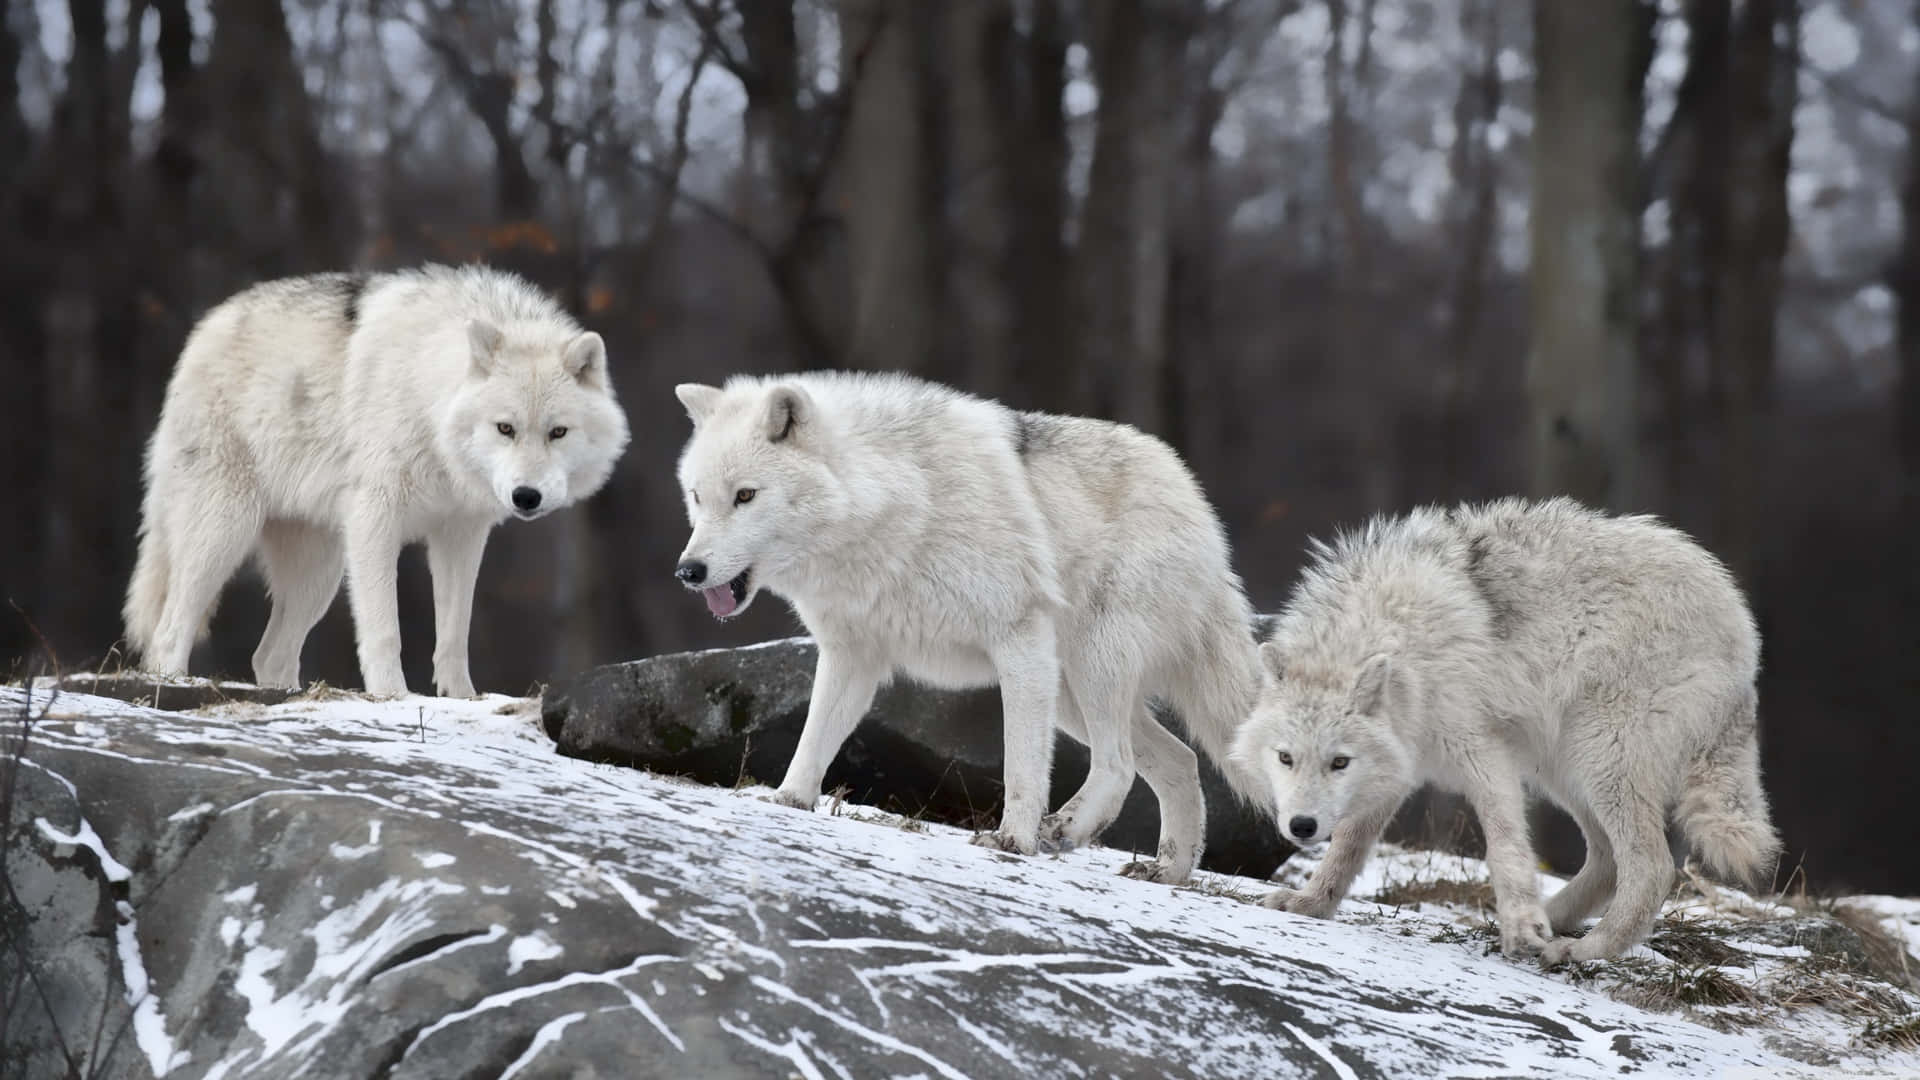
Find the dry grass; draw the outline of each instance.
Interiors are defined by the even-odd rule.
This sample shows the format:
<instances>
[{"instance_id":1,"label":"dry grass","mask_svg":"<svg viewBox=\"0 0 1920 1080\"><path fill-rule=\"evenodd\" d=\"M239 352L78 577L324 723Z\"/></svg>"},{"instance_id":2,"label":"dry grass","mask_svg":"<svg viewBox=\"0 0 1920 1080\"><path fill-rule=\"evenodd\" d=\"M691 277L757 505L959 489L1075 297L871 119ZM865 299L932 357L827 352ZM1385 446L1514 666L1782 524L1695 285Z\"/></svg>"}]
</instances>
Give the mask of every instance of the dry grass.
<instances>
[{"instance_id":1,"label":"dry grass","mask_svg":"<svg viewBox=\"0 0 1920 1080\"><path fill-rule=\"evenodd\" d=\"M1490 882L1479 880L1440 879L1426 880L1416 878L1408 881L1394 883L1374 894L1371 899L1377 903L1396 908L1425 904L1466 906L1481 910L1492 910L1495 905L1495 895Z\"/></svg>"},{"instance_id":2,"label":"dry grass","mask_svg":"<svg viewBox=\"0 0 1920 1080\"><path fill-rule=\"evenodd\" d=\"M1860 1046L1889 1050L1920 1050L1920 1014L1910 1014L1898 1019L1889 1018L1870 1021L1855 1038L1855 1043Z\"/></svg>"}]
</instances>

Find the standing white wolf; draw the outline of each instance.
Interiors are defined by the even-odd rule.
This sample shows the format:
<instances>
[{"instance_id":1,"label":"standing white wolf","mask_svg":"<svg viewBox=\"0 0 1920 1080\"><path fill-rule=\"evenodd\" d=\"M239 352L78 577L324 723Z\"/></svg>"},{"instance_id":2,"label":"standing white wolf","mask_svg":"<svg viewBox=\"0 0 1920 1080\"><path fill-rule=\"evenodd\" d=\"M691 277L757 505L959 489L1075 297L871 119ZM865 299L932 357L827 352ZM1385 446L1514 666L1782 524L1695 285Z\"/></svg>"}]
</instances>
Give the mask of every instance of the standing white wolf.
<instances>
[{"instance_id":1,"label":"standing white wolf","mask_svg":"<svg viewBox=\"0 0 1920 1080\"><path fill-rule=\"evenodd\" d=\"M1155 793L1163 815L1158 857L1128 872L1174 883L1189 877L1202 845L1205 813L1195 754L1148 713L1150 694L1173 705L1201 746L1217 757L1252 706L1259 679L1247 601L1230 566L1224 532L1190 473L1169 446L1130 427L1094 420L1025 413L909 377L828 372L676 388L695 425L678 467L693 532L676 573L721 619L739 614L763 588L784 596L819 642L819 655L805 727L777 797L795 807L813 807L827 767L887 679L899 674L942 687L1000 685L1005 714L1005 812L993 843L1030 854L1041 844L1080 845L1095 839L1117 815L1137 769ZM1090 745L1092 766L1084 787L1043 824L1055 724Z\"/></svg>"},{"instance_id":2,"label":"standing white wolf","mask_svg":"<svg viewBox=\"0 0 1920 1080\"><path fill-rule=\"evenodd\" d=\"M1609 517L1560 499L1539 503L1510 500L1455 510L1424 509L1321 546L1262 653L1267 675L1259 706L1233 742L1237 762L1268 777L1270 807L1287 832L1304 844L1331 840L1327 855L1303 891L1277 890L1267 905L1323 917L1336 907L1398 805L1424 781L1468 796L1483 827L1505 951L1540 951L1548 963L1615 956L1646 934L1671 883L1674 865L1665 835L1670 813L1716 873L1752 881L1768 868L1779 851L1759 777L1755 685L1760 643L1745 601L1725 567L1683 534L1646 517ZM1523 786L1532 786L1574 815L1587 841L1588 856L1578 875L1542 908L1526 826ZM1553 937L1573 929L1604 902L1606 915L1584 938Z\"/></svg>"},{"instance_id":3,"label":"standing white wolf","mask_svg":"<svg viewBox=\"0 0 1920 1080\"><path fill-rule=\"evenodd\" d=\"M148 451L140 548L124 613L130 641L152 670L182 674L223 586L250 554L257 555L273 600L268 626L252 661L261 685L297 687L302 644L347 577L365 689L374 695L404 694L396 587L397 562L403 543L426 540L435 604L434 681L441 695L473 696L467 645L473 592L487 533L509 515L529 520L585 498L602 486L628 441L627 422L613 395L602 338L579 327L552 299L514 275L471 266L376 274L325 274L265 283L240 293L207 313L187 339Z\"/></svg>"}]
</instances>

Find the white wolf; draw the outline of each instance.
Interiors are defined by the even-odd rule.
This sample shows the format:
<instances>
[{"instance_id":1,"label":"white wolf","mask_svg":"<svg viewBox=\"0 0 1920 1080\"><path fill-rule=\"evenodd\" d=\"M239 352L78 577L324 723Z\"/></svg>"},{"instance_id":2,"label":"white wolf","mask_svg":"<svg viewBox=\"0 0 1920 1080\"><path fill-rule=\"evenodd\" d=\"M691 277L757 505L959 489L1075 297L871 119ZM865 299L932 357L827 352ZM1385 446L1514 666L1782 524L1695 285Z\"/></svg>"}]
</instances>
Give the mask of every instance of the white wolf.
<instances>
[{"instance_id":1,"label":"white wolf","mask_svg":"<svg viewBox=\"0 0 1920 1080\"><path fill-rule=\"evenodd\" d=\"M364 687L374 695L404 694L395 581L402 544L425 539L435 600L434 681L441 695L473 696L467 653L472 596L487 534L510 514L528 520L585 498L602 486L628 441L627 422L613 395L602 338L581 328L550 298L514 275L471 266L376 274L325 274L258 284L206 314L187 339L148 451L140 547L124 613L130 642L153 671L183 673L223 585L252 553L257 555L274 603L252 663L261 685L297 687L302 643L347 577Z\"/></svg>"},{"instance_id":2,"label":"white wolf","mask_svg":"<svg viewBox=\"0 0 1920 1080\"><path fill-rule=\"evenodd\" d=\"M721 619L739 614L763 588L784 596L819 642L808 720L776 798L797 808L814 806L827 767L886 679L898 674L948 688L999 684L1004 707L1006 805L999 832L983 839L1030 854L1039 844L1087 844L1116 817L1137 769L1157 796L1163 817L1157 859L1129 867L1130 874L1174 882L1188 878L1200 851L1205 813L1194 752L1148 713L1149 695L1173 705L1199 743L1217 757L1252 706L1259 679L1248 604L1230 565L1224 530L1174 450L1131 426L1024 412L908 377L827 372L783 377L736 377L723 388L689 384L676 388L695 425L678 467L693 531L676 573ZM1043 825L1055 724L1090 745L1092 766L1084 787Z\"/></svg>"},{"instance_id":3,"label":"white wolf","mask_svg":"<svg viewBox=\"0 0 1920 1080\"><path fill-rule=\"evenodd\" d=\"M1269 806L1288 833L1306 845L1332 839L1326 857L1303 891L1277 890L1267 904L1323 917L1338 904L1396 807L1424 781L1467 795L1482 823L1505 951L1540 951L1547 963L1615 956L1646 933L1671 883L1673 864L1665 833L1670 813L1716 873L1753 882L1779 852L1759 777L1755 686L1760 641L1746 604L1726 568L1683 534L1646 517L1609 517L1559 498L1540 503L1511 500L1447 511L1424 509L1321 546L1262 653L1267 676L1258 706L1233 743L1234 759L1267 777ZM1523 785L1533 787L1573 814L1589 852L1578 876L1541 908L1524 814ZM1557 939L1605 902L1606 914L1586 937Z\"/></svg>"}]
</instances>

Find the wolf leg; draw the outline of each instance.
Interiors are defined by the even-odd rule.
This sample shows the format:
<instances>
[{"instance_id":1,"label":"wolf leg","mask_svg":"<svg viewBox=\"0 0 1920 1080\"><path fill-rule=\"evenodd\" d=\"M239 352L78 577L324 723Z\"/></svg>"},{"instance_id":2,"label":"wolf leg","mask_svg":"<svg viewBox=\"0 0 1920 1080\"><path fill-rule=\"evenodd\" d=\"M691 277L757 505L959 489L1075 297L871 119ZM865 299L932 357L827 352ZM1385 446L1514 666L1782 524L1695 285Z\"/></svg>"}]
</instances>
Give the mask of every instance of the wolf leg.
<instances>
[{"instance_id":1,"label":"wolf leg","mask_svg":"<svg viewBox=\"0 0 1920 1080\"><path fill-rule=\"evenodd\" d=\"M1576 876L1545 902L1545 906L1553 932L1558 935L1575 929L1611 896L1616 882L1616 866L1610 842L1594 814L1581 800L1566 800L1561 803L1579 823L1587 848L1585 860Z\"/></svg>"},{"instance_id":2,"label":"wolf leg","mask_svg":"<svg viewBox=\"0 0 1920 1080\"><path fill-rule=\"evenodd\" d=\"M1580 939L1556 939L1543 954L1543 961L1551 966L1567 960L1582 962L1614 957L1638 941L1651 926L1673 882L1673 858L1666 840L1664 807L1629 790L1619 799L1597 799L1593 808L1610 841L1617 864L1618 883L1614 896L1600 922Z\"/></svg>"},{"instance_id":3,"label":"wolf leg","mask_svg":"<svg viewBox=\"0 0 1920 1080\"><path fill-rule=\"evenodd\" d=\"M1205 835L1206 807L1199 779L1198 759L1193 750L1160 723L1142 700L1133 712L1133 733L1138 771L1154 792L1161 815L1160 838L1155 860L1132 863L1123 872L1130 876L1173 884L1188 880L1201 854Z\"/></svg>"},{"instance_id":4,"label":"wolf leg","mask_svg":"<svg viewBox=\"0 0 1920 1080\"><path fill-rule=\"evenodd\" d=\"M1550 921L1539 900L1535 856L1530 842L1525 815L1525 794L1521 781L1501 751L1492 745L1468 749L1469 770L1466 796L1476 812L1486 838L1487 860L1496 900L1496 912L1501 927L1502 951L1510 955L1543 949L1552 937Z\"/></svg>"},{"instance_id":5,"label":"wolf leg","mask_svg":"<svg viewBox=\"0 0 1920 1080\"><path fill-rule=\"evenodd\" d=\"M796 749L773 800L796 808L811 810L816 803L825 773L841 746L868 711L886 670L882 664L862 651L821 641L807 717Z\"/></svg>"},{"instance_id":6,"label":"wolf leg","mask_svg":"<svg viewBox=\"0 0 1920 1080\"><path fill-rule=\"evenodd\" d=\"M298 521L268 520L262 529L260 542L261 562L272 600L270 620L252 660L256 682L263 686L298 688L300 657L304 641L338 593L344 569L344 555L340 538L332 530Z\"/></svg>"},{"instance_id":7,"label":"wolf leg","mask_svg":"<svg viewBox=\"0 0 1920 1080\"><path fill-rule=\"evenodd\" d=\"M1004 718L1004 756L1005 804L999 830L981 841L1004 849L1030 854L1037 850L1040 821L1046 809L1061 673L1056 647L1056 630L1050 615L1034 612L989 647L1000 680ZM1088 714L1086 718L1090 736L1100 722Z\"/></svg>"},{"instance_id":8,"label":"wolf leg","mask_svg":"<svg viewBox=\"0 0 1920 1080\"><path fill-rule=\"evenodd\" d=\"M442 696L466 698L477 697L469 667L469 634L473 599L479 568L491 524L484 520L445 523L428 536L428 558L434 598L435 620L434 676L436 692Z\"/></svg>"},{"instance_id":9,"label":"wolf leg","mask_svg":"<svg viewBox=\"0 0 1920 1080\"><path fill-rule=\"evenodd\" d=\"M1116 818L1136 775L1131 713L1142 706L1133 686L1104 672L1090 673L1070 667L1066 673L1070 694L1078 708L1090 753L1089 773L1082 786L1055 817L1062 847L1079 847L1091 843Z\"/></svg>"},{"instance_id":10,"label":"wolf leg","mask_svg":"<svg viewBox=\"0 0 1920 1080\"><path fill-rule=\"evenodd\" d=\"M1263 901L1264 906L1310 916L1323 918L1332 914L1349 889L1354 878L1370 857L1401 799L1395 799L1386 805L1357 811L1335 826L1326 854L1304 888L1298 891L1284 888L1274 890Z\"/></svg>"},{"instance_id":11,"label":"wolf leg","mask_svg":"<svg viewBox=\"0 0 1920 1080\"><path fill-rule=\"evenodd\" d=\"M378 492L360 494L346 516L344 531L348 579L348 591L365 691L372 696L398 696L407 692L402 666L397 594L397 563L402 545L397 519L400 511L397 498Z\"/></svg>"}]
</instances>

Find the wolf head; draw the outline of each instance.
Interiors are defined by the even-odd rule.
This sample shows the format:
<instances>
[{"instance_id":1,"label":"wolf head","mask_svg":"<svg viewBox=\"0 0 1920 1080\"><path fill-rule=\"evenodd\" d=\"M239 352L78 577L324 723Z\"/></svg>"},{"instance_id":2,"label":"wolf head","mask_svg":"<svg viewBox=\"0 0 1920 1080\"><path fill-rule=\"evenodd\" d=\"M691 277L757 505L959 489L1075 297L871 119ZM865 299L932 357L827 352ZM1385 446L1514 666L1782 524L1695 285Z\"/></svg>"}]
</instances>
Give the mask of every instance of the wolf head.
<instances>
[{"instance_id":1,"label":"wolf head","mask_svg":"<svg viewBox=\"0 0 1920 1080\"><path fill-rule=\"evenodd\" d=\"M1285 835L1302 847L1326 842L1352 813L1390 812L1414 784L1415 768L1409 748L1396 733L1394 712L1410 701L1402 677L1387 654L1376 654L1352 672L1325 678L1321 673L1289 672L1282 647L1270 641L1262 645L1263 687L1252 715L1236 736L1229 760L1248 775L1262 777L1271 795L1270 809Z\"/></svg>"},{"instance_id":2,"label":"wolf head","mask_svg":"<svg viewBox=\"0 0 1920 1080\"><path fill-rule=\"evenodd\" d=\"M442 416L441 440L460 464L497 499L501 510L528 521L591 495L605 483L629 439L627 420L612 393L602 338L591 331L556 338L550 327L499 327L478 319L467 324L468 371Z\"/></svg>"},{"instance_id":3,"label":"wolf head","mask_svg":"<svg viewBox=\"0 0 1920 1080\"><path fill-rule=\"evenodd\" d=\"M728 619L747 609L764 585L776 588L802 570L809 553L819 550L818 537L842 513L842 491L830 467L824 419L813 398L798 384L739 379L723 389L699 384L682 384L675 389L695 429L680 458L678 474L692 531L675 573L688 588L700 591L714 617Z\"/></svg>"}]
</instances>

